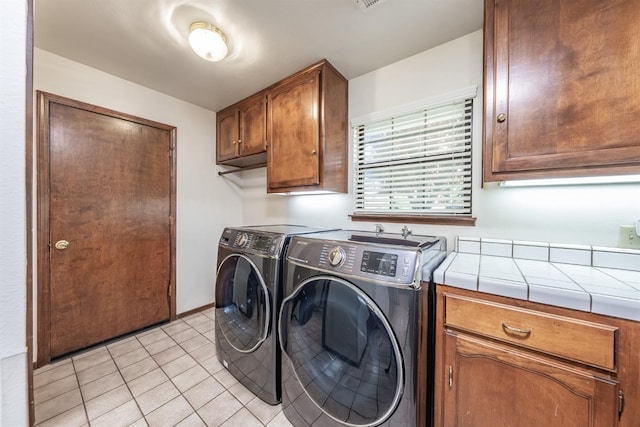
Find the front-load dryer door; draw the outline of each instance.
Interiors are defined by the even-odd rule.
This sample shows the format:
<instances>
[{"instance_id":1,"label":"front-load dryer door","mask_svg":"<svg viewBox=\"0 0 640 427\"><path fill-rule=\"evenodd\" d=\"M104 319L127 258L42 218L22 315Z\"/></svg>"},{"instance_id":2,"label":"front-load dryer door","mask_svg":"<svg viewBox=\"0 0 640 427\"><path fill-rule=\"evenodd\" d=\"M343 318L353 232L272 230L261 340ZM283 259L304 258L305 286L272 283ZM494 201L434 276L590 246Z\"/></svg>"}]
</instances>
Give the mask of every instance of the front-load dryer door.
<instances>
[{"instance_id":1,"label":"front-load dryer door","mask_svg":"<svg viewBox=\"0 0 640 427\"><path fill-rule=\"evenodd\" d=\"M254 351L268 336L271 309L269 293L263 278L255 264L246 256L238 254L232 254L225 258L219 266L216 282L216 321L226 341L238 352L247 353Z\"/></svg>"},{"instance_id":2,"label":"front-load dryer door","mask_svg":"<svg viewBox=\"0 0 640 427\"><path fill-rule=\"evenodd\" d=\"M316 276L303 282L283 302L280 314L280 342L285 362L306 394L316 406L328 416L341 424L356 426L374 426L386 421L395 409L401 397L404 383L404 373L400 348L388 321L374 301L356 286L339 278L327 276Z\"/></svg>"}]
</instances>

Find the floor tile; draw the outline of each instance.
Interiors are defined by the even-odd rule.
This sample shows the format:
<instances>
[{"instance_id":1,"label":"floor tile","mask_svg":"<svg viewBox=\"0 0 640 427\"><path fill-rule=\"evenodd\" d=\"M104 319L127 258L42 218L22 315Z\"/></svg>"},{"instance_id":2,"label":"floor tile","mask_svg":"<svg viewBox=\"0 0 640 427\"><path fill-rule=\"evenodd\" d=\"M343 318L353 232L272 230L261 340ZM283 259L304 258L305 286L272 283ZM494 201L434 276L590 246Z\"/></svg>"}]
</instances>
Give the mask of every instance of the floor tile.
<instances>
[{"instance_id":1,"label":"floor tile","mask_svg":"<svg viewBox=\"0 0 640 427\"><path fill-rule=\"evenodd\" d=\"M130 352L118 357L114 357L115 362L118 368L122 369L134 363L144 359L149 356L148 352L143 348L138 349Z\"/></svg>"},{"instance_id":2,"label":"floor tile","mask_svg":"<svg viewBox=\"0 0 640 427\"><path fill-rule=\"evenodd\" d=\"M34 396L37 427L52 427L117 426L140 427L175 426L185 427L220 426L243 426L293 427L283 414L281 405L269 405L255 396L223 367L216 354L214 322L215 309L211 308L203 312L126 337L73 355L34 371Z\"/></svg>"},{"instance_id":3,"label":"floor tile","mask_svg":"<svg viewBox=\"0 0 640 427\"><path fill-rule=\"evenodd\" d=\"M102 363L111 359L111 356L108 351L106 347L100 347L89 354L73 357L73 364L75 368L76 372L80 372L84 370L98 365Z\"/></svg>"},{"instance_id":4,"label":"floor tile","mask_svg":"<svg viewBox=\"0 0 640 427\"><path fill-rule=\"evenodd\" d=\"M282 405L272 405L268 404L256 396L253 400L246 405L246 408L264 424L268 424L272 420L282 411Z\"/></svg>"},{"instance_id":5,"label":"floor tile","mask_svg":"<svg viewBox=\"0 0 640 427\"><path fill-rule=\"evenodd\" d=\"M187 329L188 329L192 328L188 324L181 320L180 320L173 322L168 325L162 327L162 330L170 336L173 336Z\"/></svg>"},{"instance_id":6,"label":"floor tile","mask_svg":"<svg viewBox=\"0 0 640 427\"><path fill-rule=\"evenodd\" d=\"M193 326L194 329L202 334L213 330L215 325L213 320L208 320L210 321L206 322Z\"/></svg>"},{"instance_id":7,"label":"floor tile","mask_svg":"<svg viewBox=\"0 0 640 427\"><path fill-rule=\"evenodd\" d=\"M210 377L210 375L201 365L196 365L179 374L172 378L174 385L183 393L185 392L197 384Z\"/></svg>"},{"instance_id":8,"label":"floor tile","mask_svg":"<svg viewBox=\"0 0 640 427\"><path fill-rule=\"evenodd\" d=\"M144 418L142 418L137 421L129 425L128 427L148 427L148 424Z\"/></svg>"},{"instance_id":9,"label":"floor tile","mask_svg":"<svg viewBox=\"0 0 640 427\"><path fill-rule=\"evenodd\" d=\"M180 394L177 388L169 380L159 385L136 397L137 402L144 415L148 414L176 397Z\"/></svg>"},{"instance_id":10,"label":"floor tile","mask_svg":"<svg viewBox=\"0 0 640 427\"><path fill-rule=\"evenodd\" d=\"M249 411L245 408L243 408L237 412L230 418L221 425L224 427L263 427L263 424Z\"/></svg>"},{"instance_id":11,"label":"floor tile","mask_svg":"<svg viewBox=\"0 0 640 427\"><path fill-rule=\"evenodd\" d=\"M157 368L153 370L129 382L128 381L128 386L133 396L135 397L139 396L144 393L169 380L169 379L161 368Z\"/></svg>"},{"instance_id":12,"label":"floor tile","mask_svg":"<svg viewBox=\"0 0 640 427\"><path fill-rule=\"evenodd\" d=\"M133 399L133 398L126 385L123 385L86 402L85 404L89 420L91 421Z\"/></svg>"},{"instance_id":13,"label":"floor tile","mask_svg":"<svg viewBox=\"0 0 640 427\"><path fill-rule=\"evenodd\" d=\"M289 421L286 417L283 412L279 412L277 416L271 421L267 424L267 427L295 427Z\"/></svg>"},{"instance_id":14,"label":"floor tile","mask_svg":"<svg viewBox=\"0 0 640 427\"><path fill-rule=\"evenodd\" d=\"M207 427L205 423L202 420L197 413L193 413L193 414L181 421L180 423L176 424L176 427Z\"/></svg>"},{"instance_id":15,"label":"floor tile","mask_svg":"<svg viewBox=\"0 0 640 427\"><path fill-rule=\"evenodd\" d=\"M212 322L212 320L206 316L200 313L199 313L187 317L183 319L186 323L193 327L200 324L204 323L208 323Z\"/></svg>"},{"instance_id":16,"label":"floor tile","mask_svg":"<svg viewBox=\"0 0 640 427\"><path fill-rule=\"evenodd\" d=\"M221 425L235 413L242 408L242 404L238 400L234 398L232 394L227 391L225 391L201 408L197 410L197 412L203 420L209 427Z\"/></svg>"},{"instance_id":17,"label":"floor tile","mask_svg":"<svg viewBox=\"0 0 640 427\"><path fill-rule=\"evenodd\" d=\"M124 380L118 371L81 386L82 397L85 402L90 400L122 385L124 385Z\"/></svg>"},{"instance_id":18,"label":"floor tile","mask_svg":"<svg viewBox=\"0 0 640 427\"><path fill-rule=\"evenodd\" d=\"M246 405L253 400L256 396L252 392L239 382L237 382L228 388L229 392L233 394L243 405Z\"/></svg>"},{"instance_id":19,"label":"floor tile","mask_svg":"<svg viewBox=\"0 0 640 427\"><path fill-rule=\"evenodd\" d=\"M111 344L108 348L110 355L114 358L121 356L130 352L138 349L142 347L142 345L136 338L132 338L127 341L121 344L117 345Z\"/></svg>"},{"instance_id":20,"label":"floor tile","mask_svg":"<svg viewBox=\"0 0 640 427\"><path fill-rule=\"evenodd\" d=\"M202 335L198 334L198 335L179 344L186 352L191 352L197 349L210 343L210 341Z\"/></svg>"},{"instance_id":21,"label":"floor tile","mask_svg":"<svg viewBox=\"0 0 640 427\"><path fill-rule=\"evenodd\" d=\"M142 419L142 415L135 401L131 400L99 417L91 421L91 427L103 427L124 426L128 426L138 420Z\"/></svg>"},{"instance_id":22,"label":"floor tile","mask_svg":"<svg viewBox=\"0 0 640 427\"><path fill-rule=\"evenodd\" d=\"M193 350L189 351L189 354L199 363L204 361L216 355L216 349L215 344L207 341L205 345Z\"/></svg>"},{"instance_id":23,"label":"floor tile","mask_svg":"<svg viewBox=\"0 0 640 427\"><path fill-rule=\"evenodd\" d=\"M226 368L220 363L220 362L217 357L213 357L201 362L201 364L210 374L214 374Z\"/></svg>"},{"instance_id":24,"label":"floor tile","mask_svg":"<svg viewBox=\"0 0 640 427\"><path fill-rule=\"evenodd\" d=\"M148 424L154 427L171 427L180 422L195 412L184 397L180 395L147 415L146 417Z\"/></svg>"},{"instance_id":25,"label":"floor tile","mask_svg":"<svg viewBox=\"0 0 640 427\"><path fill-rule=\"evenodd\" d=\"M219 371L212 375L224 386L224 387L228 389L238 382L238 380L231 374L225 369Z\"/></svg>"},{"instance_id":26,"label":"floor tile","mask_svg":"<svg viewBox=\"0 0 640 427\"><path fill-rule=\"evenodd\" d=\"M117 371L117 367L112 359L110 359L97 365L89 369L82 371L77 374L78 382L81 385L83 385L108 375Z\"/></svg>"},{"instance_id":27,"label":"floor tile","mask_svg":"<svg viewBox=\"0 0 640 427\"><path fill-rule=\"evenodd\" d=\"M141 336L137 336L138 340L142 345L147 346L162 339L168 338L170 336L161 329L157 329L153 331Z\"/></svg>"},{"instance_id":28,"label":"floor tile","mask_svg":"<svg viewBox=\"0 0 640 427\"><path fill-rule=\"evenodd\" d=\"M162 368L169 377L172 378L197 364L193 358L187 354L184 355L164 365L161 365Z\"/></svg>"},{"instance_id":29,"label":"floor tile","mask_svg":"<svg viewBox=\"0 0 640 427\"><path fill-rule=\"evenodd\" d=\"M164 365L178 358L187 354L185 350L178 345L174 345L174 346L152 356L155 361L156 361L158 365Z\"/></svg>"},{"instance_id":30,"label":"floor tile","mask_svg":"<svg viewBox=\"0 0 640 427\"><path fill-rule=\"evenodd\" d=\"M37 425L37 427L80 427L88 424L84 406L80 404L64 412Z\"/></svg>"},{"instance_id":31,"label":"floor tile","mask_svg":"<svg viewBox=\"0 0 640 427\"><path fill-rule=\"evenodd\" d=\"M34 403L39 404L72 390L79 388L77 379L75 375L71 375L45 385L38 388L34 389Z\"/></svg>"},{"instance_id":32,"label":"floor tile","mask_svg":"<svg viewBox=\"0 0 640 427\"><path fill-rule=\"evenodd\" d=\"M172 338L167 336L167 337L161 339L157 341L151 343L145 346L149 354L153 355L161 352L176 345L176 342Z\"/></svg>"},{"instance_id":33,"label":"floor tile","mask_svg":"<svg viewBox=\"0 0 640 427\"><path fill-rule=\"evenodd\" d=\"M34 376L33 383L34 388L38 388L69 376L75 374L74 368L73 364L69 363L61 365L49 370L47 370L41 373L36 372Z\"/></svg>"},{"instance_id":34,"label":"floor tile","mask_svg":"<svg viewBox=\"0 0 640 427\"><path fill-rule=\"evenodd\" d=\"M67 358L65 359L59 360L44 366L40 367L34 371L34 375L42 374L43 373L55 368L71 363L71 358Z\"/></svg>"},{"instance_id":35,"label":"floor tile","mask_svg":"<svg viewBox=\"0 0 640 427\"><path fill-rule=\"evenodd\" d=\"M159 367L155 360L151 357L147 357L124 368L120 370L121 373L125 381L131 381L134 379Z\"/></svg>"},{"instance_id":36,"label":"floor tile","mask_svg":"<svg viewBox=\"0 0 640 427\"><path fill-rule=\"evenodd\" d=\"M193 387L185 392L184 391L184 396L195 409L199 409L200 408L226 390L214 377L209 377Z\"/></svg>"},{"instance_id":37,"label":"floor tile","mask_svg":"<svg viewBox=\"0 0 640 427\"><path fill-rule=\"evenodd\" d=\"M35 407L35 423L37 424L59 415L77 406L82 404L82 400L79 389L75 389L59 395L40 404Z\"/></svg>"},{"instance_id":38,"label":"floor tile","mask_svg":"<svg viewBox=\"0 0 640 427\"><path fill-rule=\"evenodd\" d=\"M201 335L200 333L191 327L188 328L172 336L173 339L179 344L190 339Z\"/></svg>"}]
</instances>

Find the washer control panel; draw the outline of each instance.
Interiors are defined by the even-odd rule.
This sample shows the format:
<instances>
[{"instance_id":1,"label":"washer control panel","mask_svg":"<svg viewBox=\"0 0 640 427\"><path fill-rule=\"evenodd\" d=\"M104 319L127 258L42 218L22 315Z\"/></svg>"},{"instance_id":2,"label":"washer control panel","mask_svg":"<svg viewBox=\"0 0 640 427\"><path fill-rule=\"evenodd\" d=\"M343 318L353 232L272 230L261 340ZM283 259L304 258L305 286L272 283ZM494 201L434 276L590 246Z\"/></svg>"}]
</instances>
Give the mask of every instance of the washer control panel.
<instances>
[{"instance_id":1,"label":"washer control panel","mask_svg":"<svg viewBox=\"0 0 640 427\"><path fill-rule=\"evenodd\" d=\"M335 242L297 236L292 239L288 252L288 259L299 264L325 271L329 273L342 274L398 284L410 284L414 281L421 252L416 248L386 247L346 242Z\"/></svg>"}]
</instances>

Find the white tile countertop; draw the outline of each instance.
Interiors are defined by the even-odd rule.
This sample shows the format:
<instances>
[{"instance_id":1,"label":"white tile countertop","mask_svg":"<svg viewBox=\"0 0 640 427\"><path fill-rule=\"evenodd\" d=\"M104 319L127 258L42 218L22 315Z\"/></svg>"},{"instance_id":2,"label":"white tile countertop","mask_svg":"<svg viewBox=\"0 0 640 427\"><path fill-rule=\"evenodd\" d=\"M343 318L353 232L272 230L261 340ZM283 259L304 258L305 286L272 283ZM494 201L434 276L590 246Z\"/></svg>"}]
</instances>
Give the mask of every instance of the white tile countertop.
<instances>
[{"instance_id":1,"label":"white tile countertop","mask_svg":"<svg viewBox=\"0 0 640 427\"><path fill-rule=\"evenodd\" d=\"M633 320L640 321L640 250L623 249L581 245L568 245L549 243L516 241L470 237L458 237L456 244L456 252L451 252L434 273L435 283L481 292Z\"/></svg>"}]
</instances>

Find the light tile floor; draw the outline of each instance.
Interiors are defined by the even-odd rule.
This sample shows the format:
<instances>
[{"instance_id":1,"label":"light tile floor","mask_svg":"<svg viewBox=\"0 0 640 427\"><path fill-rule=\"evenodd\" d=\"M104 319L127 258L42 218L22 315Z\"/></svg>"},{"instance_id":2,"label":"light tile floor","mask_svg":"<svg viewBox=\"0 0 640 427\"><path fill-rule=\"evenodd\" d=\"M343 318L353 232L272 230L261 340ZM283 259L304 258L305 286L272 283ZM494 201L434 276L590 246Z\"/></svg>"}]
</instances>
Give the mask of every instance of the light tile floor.
<instances>
[{"instance_id":1,"label":"light tile floor","mask_svg":"<svg viewBox=\"0 0 640 427\"><path fill-rule=\"evenodd\" d=\"M35 422L38 427L61 426L67 427L82 426L151 426L243 426L292 427L281 410L281 405L272 406L259 399L227 372L217 359L214 336L214 308L201 312L92 349L37 369L34 373Z\"/></svg>"}]
</instances>

